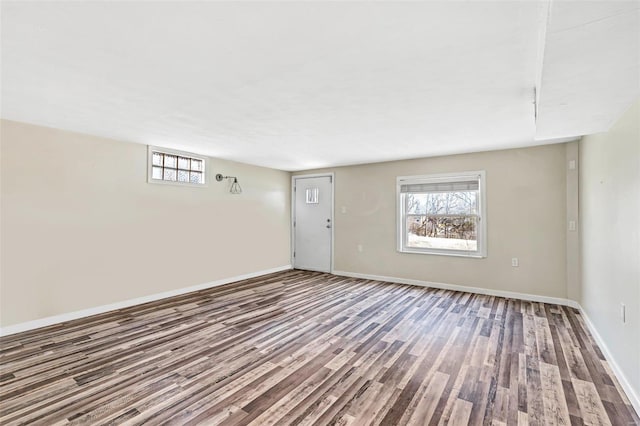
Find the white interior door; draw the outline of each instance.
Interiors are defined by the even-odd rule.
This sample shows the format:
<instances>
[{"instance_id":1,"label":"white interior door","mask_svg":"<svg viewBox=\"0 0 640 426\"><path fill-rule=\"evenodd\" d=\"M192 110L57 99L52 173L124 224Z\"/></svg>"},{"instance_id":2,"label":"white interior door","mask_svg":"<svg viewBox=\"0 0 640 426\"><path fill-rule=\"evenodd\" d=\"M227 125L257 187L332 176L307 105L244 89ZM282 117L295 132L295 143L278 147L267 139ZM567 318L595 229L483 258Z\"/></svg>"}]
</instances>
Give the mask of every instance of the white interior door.
<instances>
[{"instance_id":1,"label":"white interior door","mask_svg":"<svg viewBox=\"0 0 640 426\"><path fill-rule=\"evenodd\" d=\"M331 272L333 213L333 188L331 176L308 177L300 176L295 176L293 180L294 188L294 214L293 221L294 243L294 253L293 260L294 268L308 270L327 272Z\"/></svg>"}]
</instances>

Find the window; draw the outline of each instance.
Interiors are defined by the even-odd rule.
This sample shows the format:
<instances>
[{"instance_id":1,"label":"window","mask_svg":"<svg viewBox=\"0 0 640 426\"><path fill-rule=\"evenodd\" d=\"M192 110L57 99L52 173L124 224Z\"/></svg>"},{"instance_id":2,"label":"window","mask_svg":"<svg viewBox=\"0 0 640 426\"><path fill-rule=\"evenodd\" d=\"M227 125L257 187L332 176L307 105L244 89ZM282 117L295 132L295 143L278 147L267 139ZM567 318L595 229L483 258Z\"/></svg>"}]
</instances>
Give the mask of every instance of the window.
<instances>
[{"instance_id":1,"label":"window","mask_svg":"<svg viewBox=\"0 0 640 426\"><path fill-rule=\"evenodd\" d=\"M485 182L485 171L459 173L401 177L397 177L398 209L398 250L402 252L479 257L486 257Z\"/></svg>"},{"instance_id":2,"label":"window","mask_svg":"<svg viewBox=\"0 0 640 426\"><path fill-rule=\"evenodd\" d=\"M306 204L318 204L319 202L319 188L308 188L310 189L306 189Z\"/></svg>"},{"instance_id":3,"label":"window","mask_svg":"<svg viewBox=\"0 0 640 426\"><path fill-rule=\"evenodd\" d=\"M153 147L150 146L148 152L148 181L152 183L164 183L184 185L205 186L206 158L183 152Z\"/></svg>"}]
</instances>

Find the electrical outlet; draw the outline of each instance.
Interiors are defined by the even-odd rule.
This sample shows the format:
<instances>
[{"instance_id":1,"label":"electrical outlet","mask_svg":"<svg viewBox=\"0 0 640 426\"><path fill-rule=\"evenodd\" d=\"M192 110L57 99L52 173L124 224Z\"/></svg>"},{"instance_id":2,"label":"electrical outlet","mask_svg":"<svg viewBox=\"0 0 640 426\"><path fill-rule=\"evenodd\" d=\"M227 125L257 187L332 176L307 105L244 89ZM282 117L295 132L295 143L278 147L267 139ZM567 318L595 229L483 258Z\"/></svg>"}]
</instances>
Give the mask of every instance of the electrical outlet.
<instances>
[{"instance_id":1,"label":"electrical outlet","mask_svg":"<svg viewBox=\"0 0 640 426\"><path fill-rule=\"evenodd\" d=\"M576 160L570 160L569 163L569 170L575 170L576 168Z\"/></svg>"},{"instance_id":2,"label":"electrical outlet","mask_svg":"<svg viewBox=\"0 0 640 426\"><path fill-rule=\"evenodd\" d=\"M347 212L347 208L346 206L342 206L341 208L341 212L342 214L346 214Z\"/></svg>"},{"instance_id":3,"label":"electrical outlet","mask_svg":"<svg viewBox=\"0 0 640 426\"><path fill-rule=\"evenodd\" d=\"M576 231L576 221L571 220L568 225L569 231Z\"/></svg>"},{"instance_id":4,"label":"electrical outlet","mask_svg":"<svg viewBox=\"0 0 640 426\"><path fill-rule=\"evenodd\" d=\"M511 259L511 266L514 267L518 267L519 265L519 259L516 257L515 257Z\"/></svg>"},{"instance_id":5,"label":"electrical outlet","mask_svg":"<svg viewBox=\"0 0 640 426\"><path fill-rule=\"evenodd\" d=\"M626 323L626 307L624 303L621 303L620 313L621 317L622 323Z\"/></svg>"},{"instance_id":6,"label":"electrical outlet","mask_svg":"<svg viewBox=\"0 0 640 426\"><path fill-rule=\"evenodd\" d=\"M363 251L363 245L359 244L358 246L357 244L357 248L358 252L362 253Z\"/></svg>"}]
</instances>

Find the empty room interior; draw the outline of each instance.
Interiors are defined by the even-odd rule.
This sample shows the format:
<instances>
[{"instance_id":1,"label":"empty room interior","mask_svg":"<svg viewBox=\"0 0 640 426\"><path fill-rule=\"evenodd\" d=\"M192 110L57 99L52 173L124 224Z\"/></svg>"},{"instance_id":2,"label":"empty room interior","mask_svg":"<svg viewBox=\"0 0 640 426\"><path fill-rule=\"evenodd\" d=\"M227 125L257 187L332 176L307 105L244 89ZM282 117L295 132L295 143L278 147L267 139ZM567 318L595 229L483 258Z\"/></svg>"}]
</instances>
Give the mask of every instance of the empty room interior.
<instances>
[{"instance_id":1,"label":"empty room interior","mask_svg":"<svg viewBox=\"0 0 640 426\"><path fill-rule=\"evenodd\" d=\"M1 1L0 240L0 425L75 425L640 425L640 1L237 1Z\"/></svg>"}]
</instances>

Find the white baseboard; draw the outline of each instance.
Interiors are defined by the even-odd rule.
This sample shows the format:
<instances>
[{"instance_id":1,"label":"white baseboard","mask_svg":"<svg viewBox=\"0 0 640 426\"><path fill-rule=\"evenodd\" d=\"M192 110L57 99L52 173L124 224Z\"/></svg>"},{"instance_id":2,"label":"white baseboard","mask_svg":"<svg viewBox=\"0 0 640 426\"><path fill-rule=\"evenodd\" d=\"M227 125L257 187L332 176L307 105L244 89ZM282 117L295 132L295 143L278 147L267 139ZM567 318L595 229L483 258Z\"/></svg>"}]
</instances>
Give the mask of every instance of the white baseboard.
<instances>
[{"instance_id":1,"label":"white baseboard","mask_svg":"<svg viewBox=\"0 0 640 426\"><path fill-rule=\"evenodd\" d=\"M522 293L466 286L451 284L440 283L411 279L363 274L358 273L334 270L333 274L341 276L382 281L426 287L448 290L465 292L486 295L524 300L531 301L569 306L572 306L573 301L563 298L559 298Z\"/></svg>"},{"instance_id":2,"label":"white baseboard","mask_svg":"<svg viewBox=\"0 0 640 426\"><path fill-rule=\"evenodd\" d=\"M90 308L68 313L43 318L0 328L0 336L5 336L73 320L107 312L180 295L219 286L230 283L273 273L292 269L292 265L283 265L283 266L222 279L206 283L150 295L136 298L114 303Z\"/></svg>"},{"instance_id":3,"label":"white baseboard","mask_svg":"<svg viewBox=\"0 0 640 426\"><path fill-rule=\"evenodd\" d=\"M603 353L608 363L634 408L637 414L640 416L640 399L639 390L634 389L631 385L626 376L616 361L612 353L589 317L585 311L579 303L574 302L580 311L586 325L594 339Z\"/></svg>"},{"instance_id":4,"label":"white baseboard","mask_svg":"<svg viewBox=\"0 0 640 426\"><path fill-rule=\"evenodd\" d=\"M637 392L631 385L606 344L585 311L579 303L570 299L558 298L521 293L449 284L429 282L425 281L392 277L364 274L342 271L333 271L334 275L365 279L390 282L457 291L465 292L509 298L568 306L579 310L589 331L602 351L618 381L638 414L640 415L640 399Z\"/></svg>"}]
</instances>

